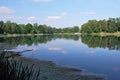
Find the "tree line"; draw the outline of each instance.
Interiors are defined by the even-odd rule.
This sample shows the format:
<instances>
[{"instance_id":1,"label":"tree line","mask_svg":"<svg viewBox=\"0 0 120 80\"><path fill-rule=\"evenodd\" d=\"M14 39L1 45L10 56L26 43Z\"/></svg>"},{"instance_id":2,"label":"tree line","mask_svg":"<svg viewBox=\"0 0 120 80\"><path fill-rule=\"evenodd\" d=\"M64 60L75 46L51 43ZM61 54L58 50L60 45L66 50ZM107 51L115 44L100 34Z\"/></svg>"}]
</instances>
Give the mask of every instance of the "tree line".
<instances>
[{"instance_id":1,"label":"tree line","mask_svg":"<svg viewBox=\"0 0 120 80\"><path fill-rule=\"evenodd\" d=\"M79 32L79 27L78 26L63 28L57 28L45 25L38 25L37 23L31 24L29 23L25 25L26 24L18 24L14 22L9 21L3 22L5 21L0 21L0 34L46 34L61 33L75 33Z\"/></svg>"},{"instance_id":2,"label":"tree line","mask_svg":"<svg viewBox=\"0 0 120 80\"><path fill-rule=\"evenodd\" d=\"M111 33L120 31L120 17L118 18L110 18L107 20L103 19L105 20L90 20L86 23L81 26L81 30L79 27L80 26L76 26L64 28L57 28L45 25L46 24L42 25L38 25L37 23L31 24L30 23L26 24L18 24L14 22L9 21L3 22L5 21L0 21L0 34L46 34L61 33L80 33L78 32L85 33L95 33L106 32Z\"/></svg>"},{"instance_id":3,"label":"tree line","mask_svg":"<svg viewBox=\"0 0 120 80\"><path fill-rule=\"evenodd\" d=\"M81 26L81 32L84 33L93 33L106 32L111 33L120 31L120 17L118 18L110 18L107 20L103 19L105 20L98 20L100 21L94 20L90 20L86 23Z\"/></svg>"}]
</instances>

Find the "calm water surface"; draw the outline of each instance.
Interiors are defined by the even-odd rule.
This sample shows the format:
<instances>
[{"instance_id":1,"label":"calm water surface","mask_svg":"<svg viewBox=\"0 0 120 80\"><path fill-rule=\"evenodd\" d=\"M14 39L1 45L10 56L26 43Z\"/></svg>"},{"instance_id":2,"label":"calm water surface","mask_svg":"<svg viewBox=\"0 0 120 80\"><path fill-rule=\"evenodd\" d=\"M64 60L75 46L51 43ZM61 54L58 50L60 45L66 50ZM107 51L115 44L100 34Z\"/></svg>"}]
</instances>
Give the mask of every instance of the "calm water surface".
<instances>
[{"instance_id":1,"label":"calm water surface","mask_svg":"<svg viewBox=\"0 0 120 80\"><path fill-rule=\"evenodd\" d=\"M9 37L0 38L0 48L7 49L11 50L9 48L10 45L12 48L12 50L16 51L33 50L31 51L30 51L22 53L23 56L36 59L43 60L47 60L54 61L56 64L66 66L76 67L82 69L86 72L90 74L95 74L100 75L105 77L105 80L120 80L120 37L111 36L107 37L91 36L74 36L71 35L67 36L35 36L27 37Z\"/></svg>"}]
</instances>

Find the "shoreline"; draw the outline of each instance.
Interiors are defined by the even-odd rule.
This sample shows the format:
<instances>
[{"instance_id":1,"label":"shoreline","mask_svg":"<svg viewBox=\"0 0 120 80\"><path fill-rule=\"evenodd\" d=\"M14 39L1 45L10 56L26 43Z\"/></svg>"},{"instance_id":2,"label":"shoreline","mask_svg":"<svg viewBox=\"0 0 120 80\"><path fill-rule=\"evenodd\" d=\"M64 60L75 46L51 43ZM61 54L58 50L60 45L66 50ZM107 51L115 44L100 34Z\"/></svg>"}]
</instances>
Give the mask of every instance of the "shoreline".
<instances>
[{"instance_id":1,"label":"shoreline","mask_svg":"<svg viewBox=\"0 0 120 80\"><path fill-rule=\"evenodd\" d=\"M83 80L89 79L92 80L104 80L104 75L93 73L84 71L84 69L80 69L76 67L72 66L58 65L52 61L46 60L41 60L29 58L22 56L18 58L24 60L22 59L26 59L24 61L25 63L34 64L34 65L36 68L40 68L42 72L45 72L42 74L41 73L41 77L42 75L44 76L44 73L47 74L49 74L45 76L48 77L48 79L46 80L80 80L78 79Z\"/></svg>"},{"instance_id":2,"label":"shoreline","mask_svg":"<svg viewBox=\"0 0 120 80\"><path fill-rule=\"evenodd\" d=\"M102 32L98 33L60 33L46 34L0 34L0 37L12 37L25 36L36 36L49 35L85 35L98 36L115 36L120 37L120 32L109 33L105 32Z\"/></svg>"},{"instance_id":3,"label":"shoreline","mask_svg":"<svg viewBox=\"0 0 120 80\"><path fill-rule=\"evenodd\" d=\"M25 36L37 36L50 35L81 35L81 33L55 33L53 34L0 34L0 37L12 37Z\"/></svg>"},{"instance_id":4,"label":"shoreline","mask_svg":"<svg viewBox=\"0 0 120 80\"><path fill-rule=\"evenodd\" d=\"M17 55L15 57L14 55L14 60L19 61L20 61L25 64L29 66L33 65L32 64L34 65L34 69L37 71L39 68L40 70L40 74L39 79L42 80L44 79L42 78L46 78L48 80L76 80L81 79L79 80L84 79L82 80L87 79L88 79L88 78L93 80L100 79L98 80L103 80L103 77L99 75L95 74L94 75L90 74L83 75L82 73L82 69L74 68L75 67L70 67L59 65L58 65L52 61L43 60L39 60L25 57L21 55ZM17 53L18 54L18 53L21 54L18 52L8 52L10 51L6 52L6 54L12 55Z\"/></svg>"},{"instance_id":5,"label":"shoreline","mask_svg":"<svg viewBox=\"0 0 120 80\"><path fill-rule=\"evenodd\" d=\"M11 37L24 36L31 36L44 35L51 35L49 34L0 34L0 37Z\"/></svg>"},{"instance_id":6,"label":"shoreline","mask_svg":"<svg viewBox=\"0 0 120 80\"><path fill-rule=\"evenodd\" d=\"M102 36L100 37L105 36L115 36L120 37L120 32L109 33L105 32L101 32L99 33L83 33L80 35L85 35L98 36Z\"/></svg>"}]
</instances>

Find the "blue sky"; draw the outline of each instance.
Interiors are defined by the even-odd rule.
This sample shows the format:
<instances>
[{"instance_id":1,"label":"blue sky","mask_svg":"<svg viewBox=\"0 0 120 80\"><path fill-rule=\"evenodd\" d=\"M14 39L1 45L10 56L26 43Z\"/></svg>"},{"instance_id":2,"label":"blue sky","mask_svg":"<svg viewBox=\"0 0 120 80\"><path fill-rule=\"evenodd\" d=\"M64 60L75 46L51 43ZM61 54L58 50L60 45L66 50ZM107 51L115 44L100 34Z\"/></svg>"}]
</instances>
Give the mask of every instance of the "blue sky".
<instances>
[{"instance_id":1,"label":"blue sky","mask_svg":"<svg viewBox=\"0 0 120 80\"><path fill-rule=\"evenodd\" d=\"M120 0L0 0L0 20L7 21L7 20L11 20L12 22L16 22L21 24L22 23L26 24L27 23L32 23L45 24L49 25L53 27L65 27L78 26L82 25L82 24L87 22L88 20L95 19L99 20L100 19L107 19L110 17L120 17Z\"/></svg>"}]
</instances>

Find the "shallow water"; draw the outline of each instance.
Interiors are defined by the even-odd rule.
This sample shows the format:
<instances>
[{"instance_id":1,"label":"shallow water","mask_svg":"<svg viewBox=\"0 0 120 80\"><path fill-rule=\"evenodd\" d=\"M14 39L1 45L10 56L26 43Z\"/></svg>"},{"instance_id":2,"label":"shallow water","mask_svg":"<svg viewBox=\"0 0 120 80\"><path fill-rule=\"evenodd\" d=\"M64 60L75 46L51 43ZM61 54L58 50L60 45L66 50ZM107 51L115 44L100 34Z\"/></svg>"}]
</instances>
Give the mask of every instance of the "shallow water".
<instances>
[{"instance_id":1,"label":"shallow water","mask_svg":"<svg viewBox=\"0 0 120 80\"><path fill-rule=\"evenodd\" d=\"M120 80L120 41L120 37L111 36L107 37L93 36L81 36L67 35L63 36L59 35L60 36L36 36L10 37L6 37L0 38L0 43L4 43L5 44L0 44L0 48L3 49L3 48L6 50L21 51L28 50L28 51L22 53L23 56L27 57L41 60L45 60L52 61L59 65L68 66L74 67L82 69L87 73L92 74L96 74L102 76L107 80ZM8 48L11 47L12 47L12 49Z\"/></svg>"}]
</instances>

